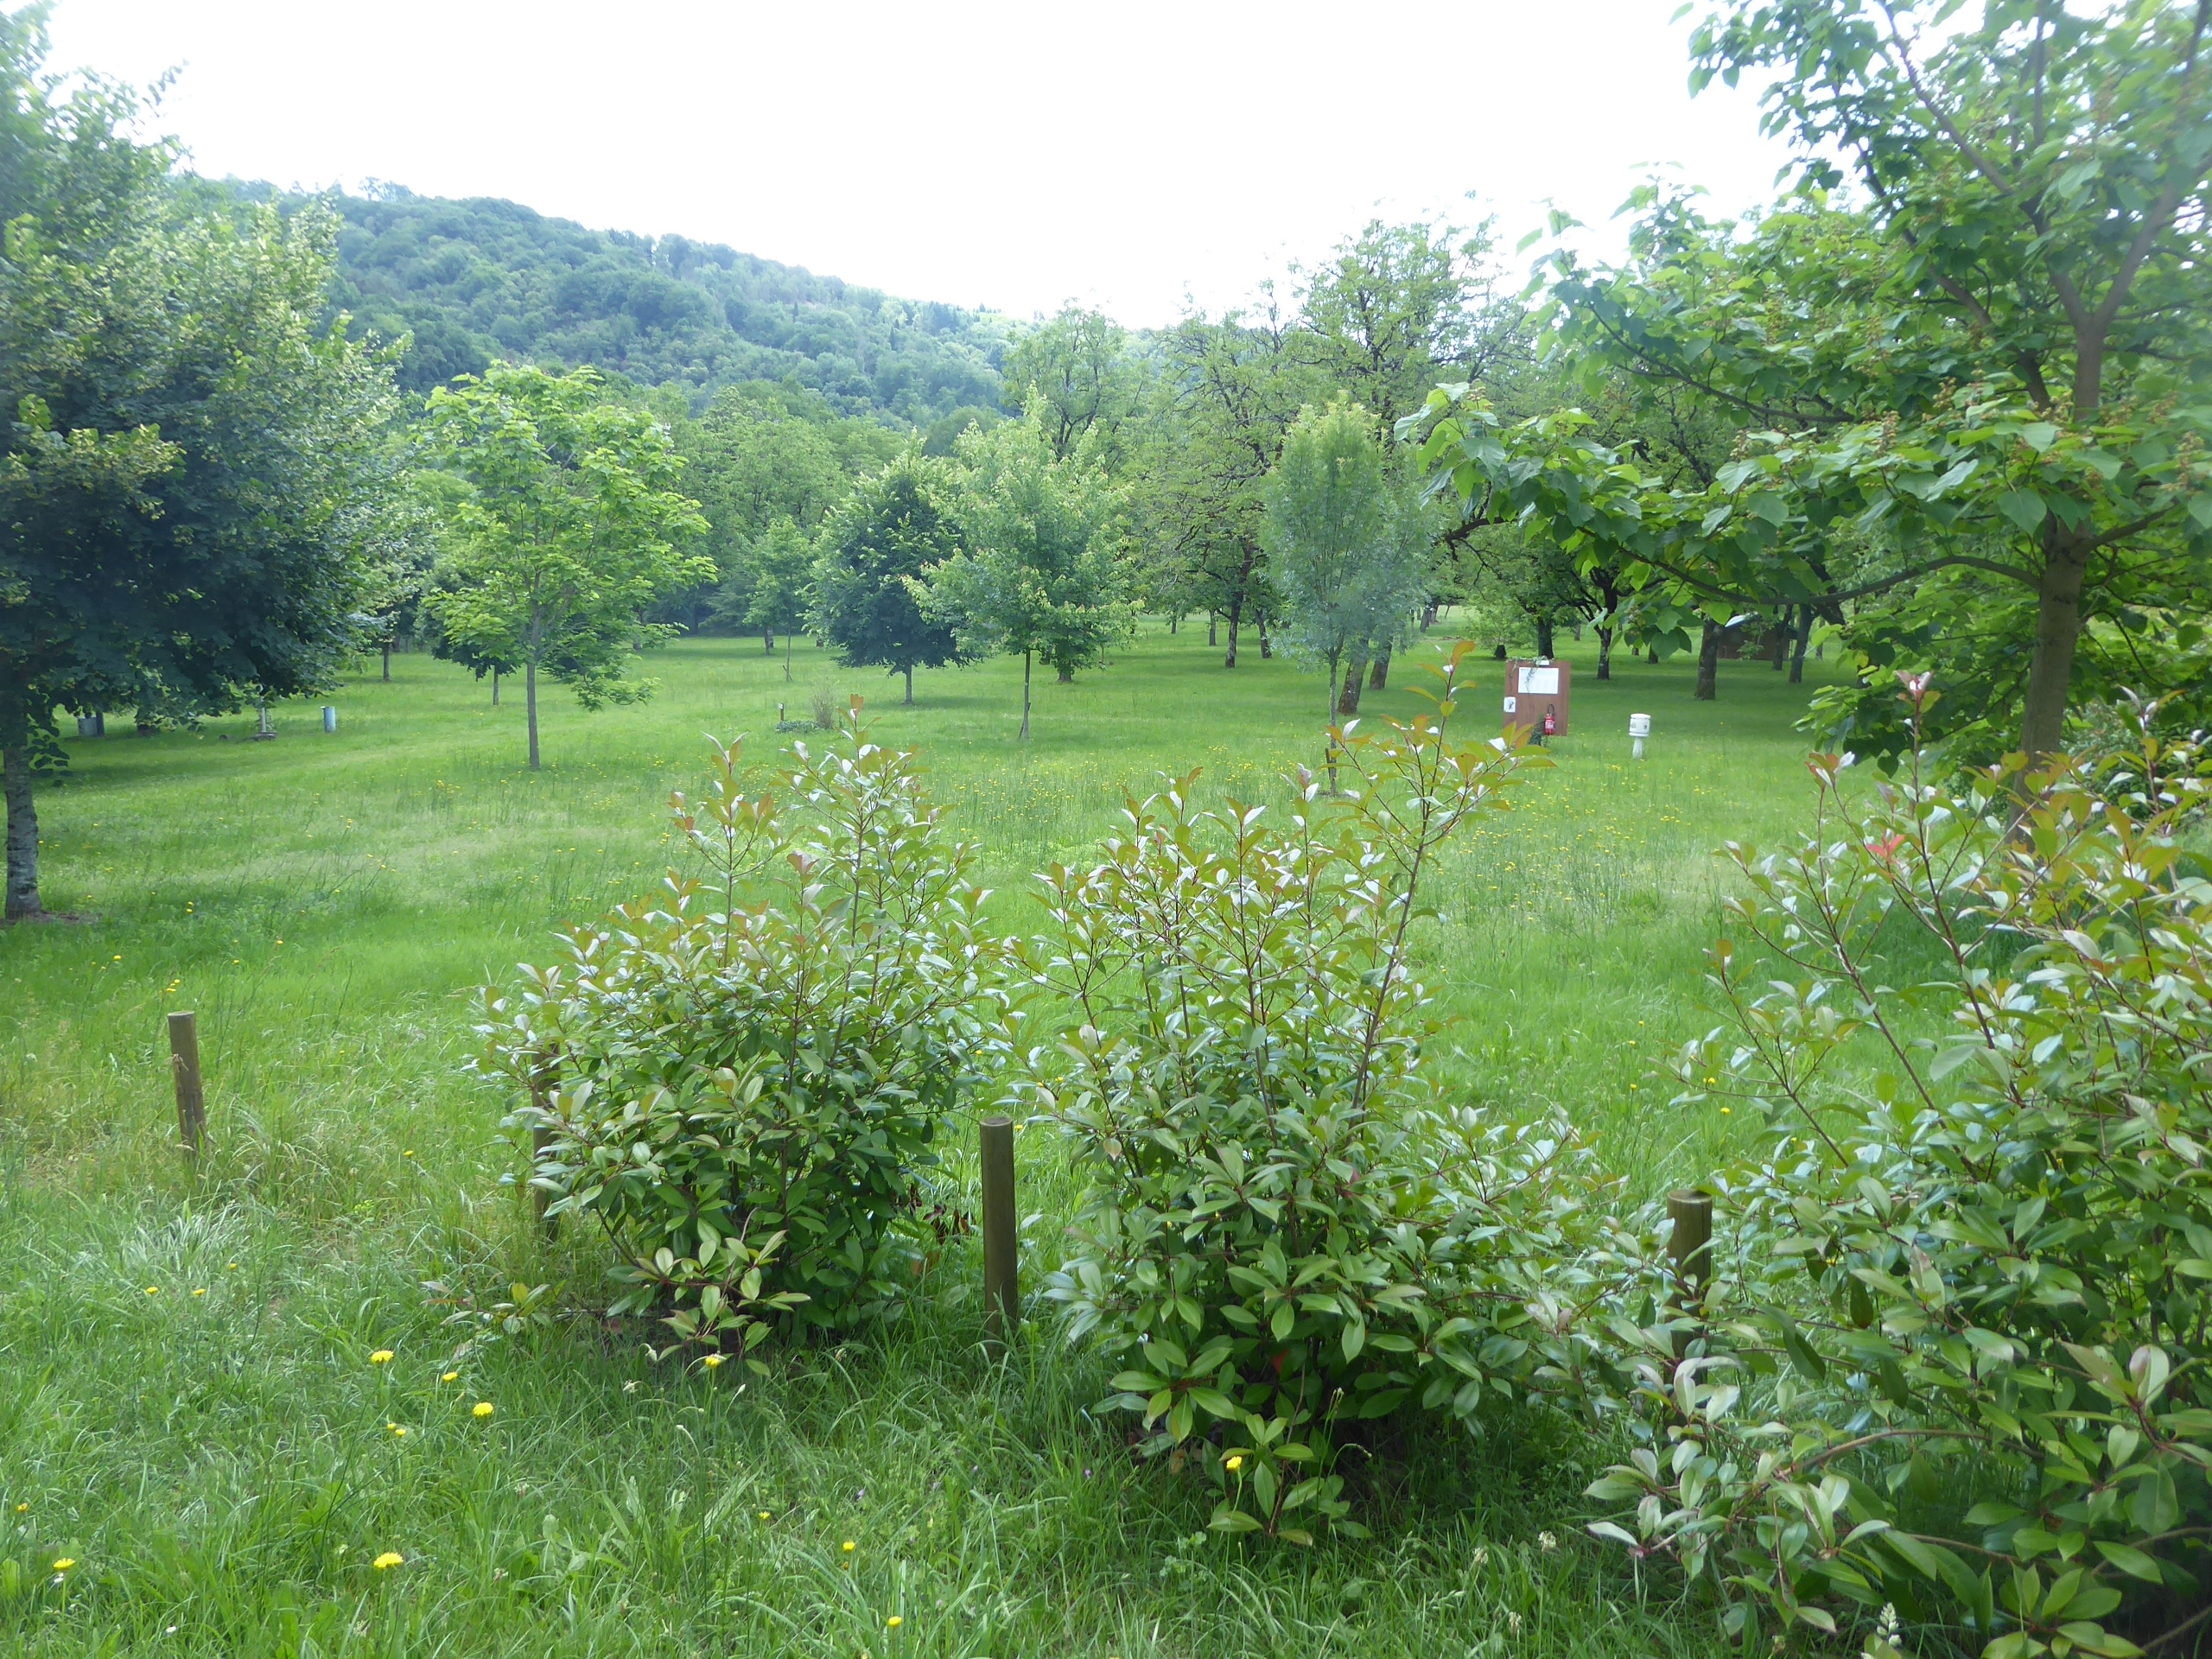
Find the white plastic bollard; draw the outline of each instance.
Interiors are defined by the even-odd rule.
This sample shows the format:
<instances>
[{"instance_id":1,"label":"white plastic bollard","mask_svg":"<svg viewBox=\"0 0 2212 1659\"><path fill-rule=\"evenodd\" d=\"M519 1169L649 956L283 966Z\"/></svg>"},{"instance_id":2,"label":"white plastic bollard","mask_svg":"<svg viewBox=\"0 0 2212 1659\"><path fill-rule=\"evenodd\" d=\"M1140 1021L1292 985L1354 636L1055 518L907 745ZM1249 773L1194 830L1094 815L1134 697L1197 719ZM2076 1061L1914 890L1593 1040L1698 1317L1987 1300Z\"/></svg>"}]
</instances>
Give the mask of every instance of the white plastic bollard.
<instances>
[{"instance_id":1,"label":"white plastic bollard","mask_svg":"<svg viewBox=\"0 0 2212 1659\"><path fill-rule=\"evenodd\" d=\"M334 706L324 705L321 709L323 731L327 734L334 734L338 728L338 713Z\"/></svg>"},{"instance_id":2,"label":"white plastic bollard","mask_svg":"<svg viewBox=\"0 0 2212 1659\"><path fill-rule=\"evenodd\" d=\"M1630 715L1629 728L1632 740L1632 757L1641 761L1645 756L1645 741L1650 732L1651 720L1648 714L1636 713Z\"/></svg>"}]
</instances>

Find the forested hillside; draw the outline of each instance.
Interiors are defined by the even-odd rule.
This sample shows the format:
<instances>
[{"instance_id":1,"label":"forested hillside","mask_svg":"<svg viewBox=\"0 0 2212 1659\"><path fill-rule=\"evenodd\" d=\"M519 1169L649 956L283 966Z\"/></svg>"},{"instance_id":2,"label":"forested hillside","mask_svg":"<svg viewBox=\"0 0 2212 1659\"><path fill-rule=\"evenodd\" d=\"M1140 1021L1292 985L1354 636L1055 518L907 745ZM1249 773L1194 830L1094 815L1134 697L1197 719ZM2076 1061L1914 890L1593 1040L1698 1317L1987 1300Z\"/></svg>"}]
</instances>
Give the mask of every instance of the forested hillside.
<instances>
[{"instance_id":1,"label":"forested hillside","mask_svg":"<svg viewBox=\"0 0 2212 1659\"><path fill-rule=\"evenodd\" d=\"M740 381L797 379L845 414L887 413L923 425L962 405L995 405L1007 319L934 302L909 301L709 243L592 230L502 199L432 199L387 186L370 198L340 195L330 202L344 220L333 301L353 315L355 333L414 336L400 378L404 389L419 392L502 356L565 366L588 363L649 386L675 382L690 388L697 408L719 387ZM248 185L243 193L267 199L270 187Z\"/></svg>"}]
</instances>

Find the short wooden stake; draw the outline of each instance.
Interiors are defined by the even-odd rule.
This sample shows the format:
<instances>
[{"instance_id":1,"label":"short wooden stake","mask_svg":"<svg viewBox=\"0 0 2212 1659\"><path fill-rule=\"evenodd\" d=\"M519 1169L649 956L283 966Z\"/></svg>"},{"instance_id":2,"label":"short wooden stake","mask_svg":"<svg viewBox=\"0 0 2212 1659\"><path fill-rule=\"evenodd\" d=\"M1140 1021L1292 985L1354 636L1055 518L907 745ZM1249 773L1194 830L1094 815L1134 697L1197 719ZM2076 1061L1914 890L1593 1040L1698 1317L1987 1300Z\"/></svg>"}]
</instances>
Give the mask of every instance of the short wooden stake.
<instances>
[{"instance_id":1,"label":"short wooden stake","mask_svg":"<svg viewBox=\"0 0 2212 1659\"><path fill-rule=\"evenodd\" d=\"M202 1148L205 1128L205 1104L194 1012L171 1012L168 1017L181 1146L188 1156L196 1160Z\"/></svg>"},{"instance_id":2,"label":"short wooden stake","mask_svg":"<svg viewBox=\"0 0 2212 1659\"><path fill-rule=\"evenodd\" d=\"M1711 1274L1711 1246L1713 1200L1712 1194L1697 1189L1679 1189L1668 1195L1668 1211L1673 1225L1669 1248L1677 1281L1676 1306L1687 1309L1699 1302ZM1689 1337L1678 1332L1675 1340L1678 1358L1686 1349Z\"/></svg>"},{"instance_id":3,"label":"short wooden stake","mask_svg":"<svg viewBox=\"0 0 2212 1659\"><path fill-rule=\"evenodd\" d=\"M1020 1323L1013 1124L1005 1116L983 1118L981 1126L981 1160L987 1332L991 1342L1002 1346Z\"/></svg>"}]
</instances>

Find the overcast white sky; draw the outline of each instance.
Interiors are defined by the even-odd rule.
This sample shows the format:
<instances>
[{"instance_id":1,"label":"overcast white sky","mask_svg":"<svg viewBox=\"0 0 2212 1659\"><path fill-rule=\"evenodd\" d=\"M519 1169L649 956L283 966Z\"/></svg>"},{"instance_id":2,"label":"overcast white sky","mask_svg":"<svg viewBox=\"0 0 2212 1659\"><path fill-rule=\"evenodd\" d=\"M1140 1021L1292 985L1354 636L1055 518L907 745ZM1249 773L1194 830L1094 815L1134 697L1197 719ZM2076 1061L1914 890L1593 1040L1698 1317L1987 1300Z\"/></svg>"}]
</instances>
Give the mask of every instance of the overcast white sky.
<instances>
[{"instance_id":1,"label":"overcast white sky","mask_svg":"<svg viewBox=\"0 0 2212 1659\"><path fill-rule=\"evenodd\" d=\"M1674 0L1472 0L1413 5L1128 1L1088 6L954 3L764 4L750 1L387 0L336 8L309 0L60 0L53 22L56 62L142 82L178 68L157 125L187 142L199 171L314 187L384 178L426 194L504 196L594 226L710 240L899 294L1030 315L1075 298L1139 327L1172 320L1188 295L1211 308L1234 302L1287 259L1316 257L1374 213L1471 214L1466 193L1498 214L1506 247L1541 221L1545 200L1600 226L1652 163L1673 163L1730 211L1767 199L1781 150L1758 136L1750 92L1686 93L1688 22L1669 23Z\"/></svg>"}]
</instances>

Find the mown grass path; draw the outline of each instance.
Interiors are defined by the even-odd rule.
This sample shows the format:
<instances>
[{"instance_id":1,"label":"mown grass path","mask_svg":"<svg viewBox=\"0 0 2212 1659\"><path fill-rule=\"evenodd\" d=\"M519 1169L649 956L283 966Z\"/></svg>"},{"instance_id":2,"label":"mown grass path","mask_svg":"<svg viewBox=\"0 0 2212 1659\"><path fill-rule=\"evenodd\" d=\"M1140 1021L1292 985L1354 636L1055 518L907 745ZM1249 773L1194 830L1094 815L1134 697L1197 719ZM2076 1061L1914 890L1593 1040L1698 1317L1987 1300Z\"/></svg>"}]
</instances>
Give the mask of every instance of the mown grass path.
<instances>
[{"instance_id":1,"label":"mown grass path","mask_svg":"<svg viewBox=\"0 0 2212 1659\"><path fill-rule=\"evenodd\" d=\"M792 683L753 641L688 640L645 664L664 690L645 706L584 715L557 690L545 700L546 772L524 770L519 699L420 656L346 685L335 736L303 705L278 710L279 740L254 744L243 716L194 732L72 744L72 781L41 802L47 903L94 919L0 934L0 1651L60 1654L1232 1655L1703 1653L1709 1622L1639 1602L1624 1566L1576 1541L1581 1449L1534 1423L1481 1446L1425 1430L1364 1483L1376 1540L1299 1552L1192 1541L1208 1506L1199 1488L1134 1462L1084 1409L1104 1388L1042 1325L1003 1368L982 1357L976 1253L957 1247L930 1274L910 1319L878 1337L791 1357L768 1382L650 1365L634 1338L578 1320L450 1363L457 1340L419 1281L442 1276L488 1302L517 1279L592 1296L601 1262L588 1236L540 1245L511 1185L497 1101L464 1077L469 991L549 952L550 930L650 891L668 859L667 792L697 783L704 732L772 747L778 700L804 718L816 690L866 695L879 739L918 748L983 858L1001 925L1022 925L1027 871L1084 855L1130 791L1196 766L1220 794L1270 801L1286 767L1318 756L1319 679L1255 655L1229 674L1200 630L1151 627L1108 670L1039 687L1034 741L1018 746L1019 664L918 675L918 706L802 645ZM1713 1109L1677 1109L1653 1062L1713 1020L1701 992L1725 839L1778 842L1805 816L1802 689L1758 663L1723 664L1721 702L1694 703L1688 665L1622 662L1606 685L1578 646L1574 728L1510 814L1483 824L1443 864L1424 969L1456 1023L1439 1064L1455 1093L1511 1113L1566 1110L1642 1191L1700 1173L1750 1132ZM213 1147L196 1188L177 1166L162 1013L199 1010ZM1048 1131L1020 1135L1027 1271L1049 1266L1072 1187ZM1494 731L1497 671L1488 663L1461 718ZM1405 660L1367 717L1412 711ZM1651 760L1629 760L1630 711L1654 715Z\"/></svg>"}]
</instances>

